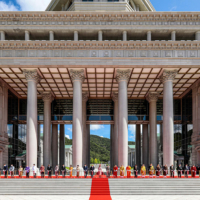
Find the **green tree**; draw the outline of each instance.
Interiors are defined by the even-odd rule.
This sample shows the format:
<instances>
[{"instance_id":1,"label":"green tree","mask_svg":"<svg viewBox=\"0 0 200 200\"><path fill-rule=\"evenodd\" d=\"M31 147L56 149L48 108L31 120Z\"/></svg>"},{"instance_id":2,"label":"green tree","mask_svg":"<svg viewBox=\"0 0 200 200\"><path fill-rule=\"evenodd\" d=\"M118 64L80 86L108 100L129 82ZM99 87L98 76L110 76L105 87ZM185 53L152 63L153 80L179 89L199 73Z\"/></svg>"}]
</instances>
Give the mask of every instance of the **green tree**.
<instances>
[{"instance_id":1,"label":"green tree","mask_svg":"<svg viewBox=\"0 0 200 200\"><path fill-rule=\"evenodd\" d=\"M97 158L94 159L94 164L97 164L98 162Z\"/></svg>"},{"instance_id":2,"label":"green tree","mask_svg":"<svg viewBox=\"0 0 200 200\"><path fill-rule=\"evenodd\" d=\"M91 165L92 164L94 163L94 159L92 157L90 160Z\"/></svg>"}]
</instances>

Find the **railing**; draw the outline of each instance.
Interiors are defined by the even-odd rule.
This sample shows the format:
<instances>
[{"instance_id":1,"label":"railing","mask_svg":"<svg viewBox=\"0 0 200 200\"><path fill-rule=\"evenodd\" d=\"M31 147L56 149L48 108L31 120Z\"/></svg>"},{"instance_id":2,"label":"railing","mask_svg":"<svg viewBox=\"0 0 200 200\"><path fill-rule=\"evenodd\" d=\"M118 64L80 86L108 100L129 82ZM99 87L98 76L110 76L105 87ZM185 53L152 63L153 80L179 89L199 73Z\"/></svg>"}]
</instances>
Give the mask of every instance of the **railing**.
<instances>
[{"instance_id":1,"label":"railing","mask_svg":"<svg viewBox=\"0 0 200 200\"><path fill-rule=\"evenodd\" d=\"M140 120L144 121L149 120L149 116L147 115L128 115L128 121L136 121Z\"/></svg>"}]
</instances>

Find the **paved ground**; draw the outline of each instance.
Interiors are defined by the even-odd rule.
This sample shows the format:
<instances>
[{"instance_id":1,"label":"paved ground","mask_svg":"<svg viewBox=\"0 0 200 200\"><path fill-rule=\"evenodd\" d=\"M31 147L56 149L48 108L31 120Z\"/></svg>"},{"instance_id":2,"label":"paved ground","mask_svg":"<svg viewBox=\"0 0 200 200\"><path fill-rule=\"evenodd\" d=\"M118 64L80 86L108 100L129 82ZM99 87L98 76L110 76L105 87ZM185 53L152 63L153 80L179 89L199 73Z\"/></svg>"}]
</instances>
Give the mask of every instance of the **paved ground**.
<instances>
[{"instance_id":1,"label":"paved ground","mask_svg":"<svg viewBox=\"0 0 200 200\"><path fill-rule=\"evenodd\" d=\"M81 195L77 196L76 195L72 196L66 195L60 195L62 196L54 195L49 196L47 195L26 195L22 196L22 195L17 196L7 195L0 195L0 200L36 200L40 199L45 200L83 200L89 200L89 196L85 195L86 196ZM188 195L190 196L184 195L185 196L177 195L168 195L164 196L158 195L159 196L151 195L146 196L144 195L125 196L121 195L113 195L112 198L112 200L200 200L200 196L198 195L192 195L194 196Z\"/></svg>"}]
</instances>

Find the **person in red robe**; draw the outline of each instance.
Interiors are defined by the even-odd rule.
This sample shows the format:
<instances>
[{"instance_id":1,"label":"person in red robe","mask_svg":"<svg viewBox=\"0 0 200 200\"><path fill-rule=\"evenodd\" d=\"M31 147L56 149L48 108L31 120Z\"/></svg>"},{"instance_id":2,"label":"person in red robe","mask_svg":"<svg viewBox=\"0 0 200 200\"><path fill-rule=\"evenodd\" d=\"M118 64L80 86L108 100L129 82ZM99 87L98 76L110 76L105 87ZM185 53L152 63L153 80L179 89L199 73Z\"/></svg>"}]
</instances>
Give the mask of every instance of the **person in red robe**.
<instances>
[{"instance_id":1,"label":"person in red robe","mask_svg":"<svg viewBox=\"0 0 200 200\"><path fill-rule=\"evenodd\" d=\"M195 166L193 165L191 168L191 177L195 178L196 176L196 174L197 170Z\"/></svg>"},{"instance_id":2,"label":"person in red robe","mask_svg":"<svg viewBox=\"0 0 200 200\"><path fill-rule=\"evenodd\" d=\"M118 168L116 164L113 169L113 175L116 179L117 177Z\"/></svg>"},{"instance_id":3,"label":"person in red robe","mask_svg":"<svg viewBox=\"0 0 200 200\"><path fill-rule=\"evenodd\" d=\"M129 166L126 167L127 174L127 178L131 178L131 167Z\"/></svg>"}]
</instances>

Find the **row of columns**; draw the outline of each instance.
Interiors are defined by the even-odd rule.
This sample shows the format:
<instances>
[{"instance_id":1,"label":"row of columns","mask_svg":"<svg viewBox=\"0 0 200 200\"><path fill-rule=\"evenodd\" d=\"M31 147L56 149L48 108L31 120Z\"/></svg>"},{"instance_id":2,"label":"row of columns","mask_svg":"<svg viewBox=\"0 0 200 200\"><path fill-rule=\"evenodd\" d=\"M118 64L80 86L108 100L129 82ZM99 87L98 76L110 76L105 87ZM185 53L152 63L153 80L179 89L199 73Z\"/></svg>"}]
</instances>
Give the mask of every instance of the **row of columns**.
<instances>
[{"instance_id":1,"label":"row of columns","mask_svg":"<svg viewBox=\"0 0 200 200\"><path fill-rule=\"evenodd\" d=\"M98 33L98 41L103 41L103 31L99 30ZM25 41L29 41L30 39L30 33L29 31L25 31ZM147 41L151 41L152 39L152 33L151 31L147 31ZM52 41L54 40L54 31L49 31L49 40ZM123 41L127 41L127 31L123 31L122 34L122 39ZM172 41L176 41L176 31L172 31L171 34L171 39ZM79 36L78 31L74 31L74 41L78 41L79 40ZM5 32L4 31L0 31L1 41L2 39L2 41L6 39L5 34ZM197 31L195 34L195 40L196 40L200 41L200 31Z\"/></svg>"}]
</instances>

